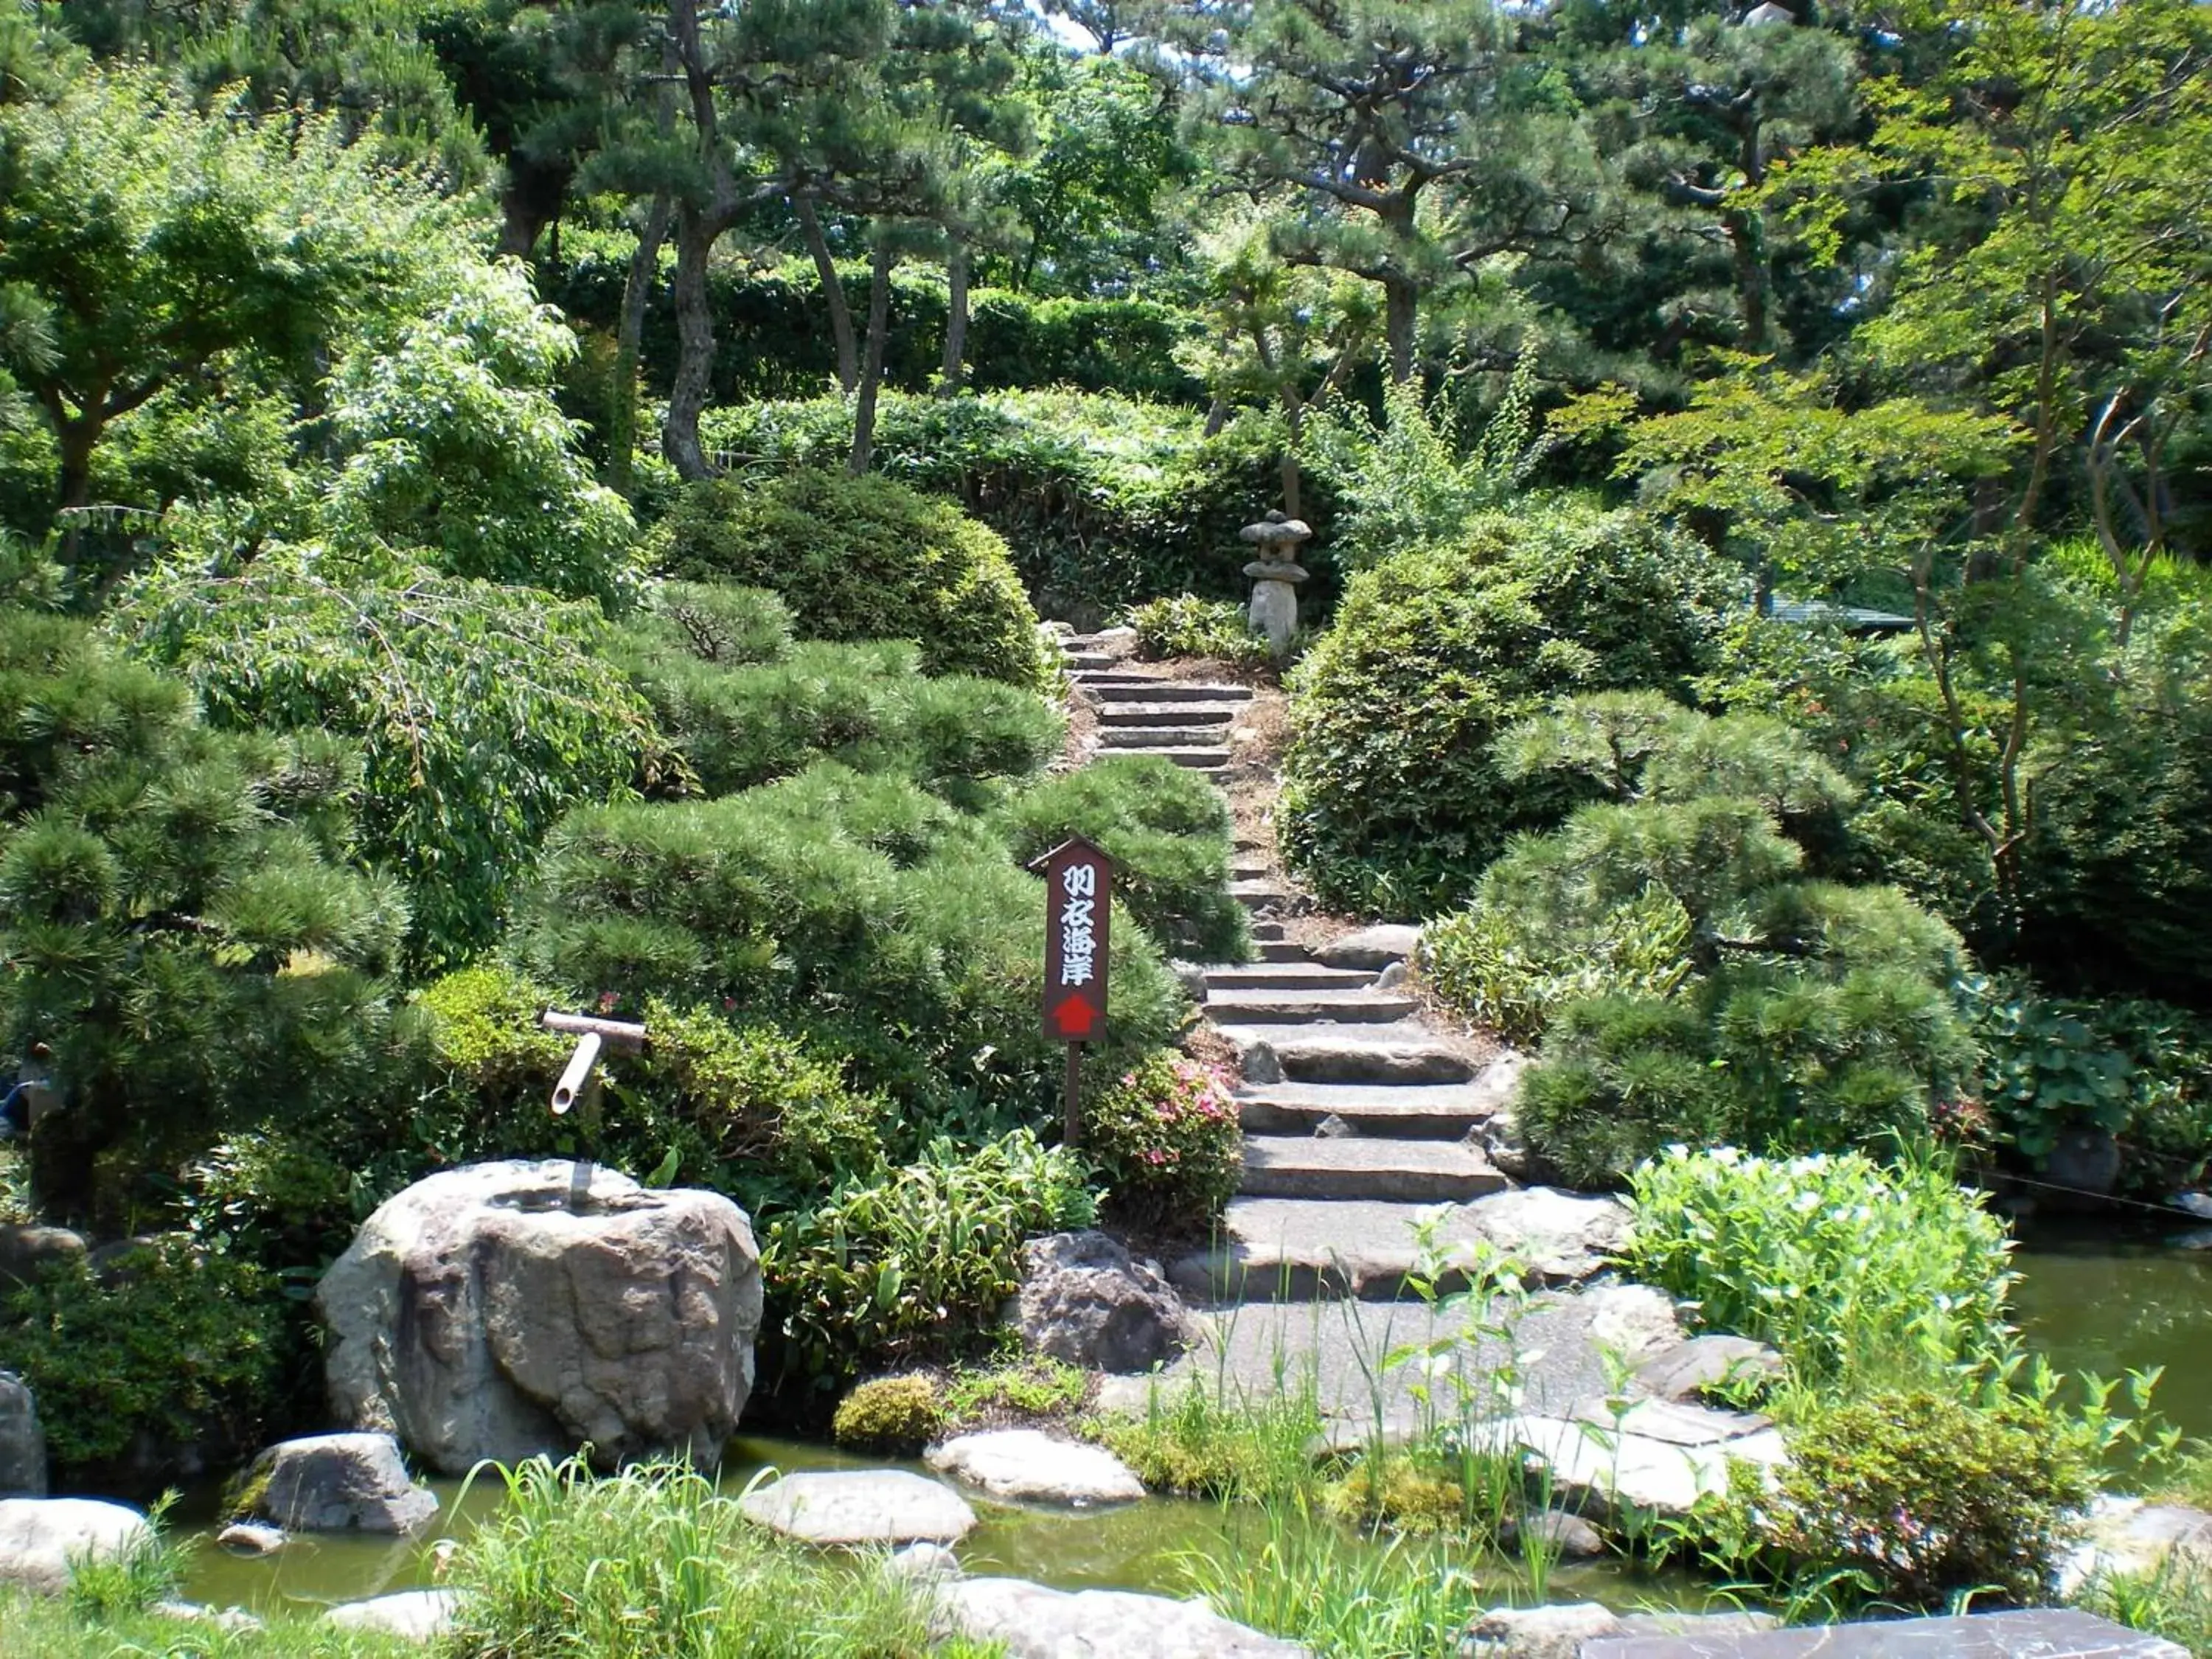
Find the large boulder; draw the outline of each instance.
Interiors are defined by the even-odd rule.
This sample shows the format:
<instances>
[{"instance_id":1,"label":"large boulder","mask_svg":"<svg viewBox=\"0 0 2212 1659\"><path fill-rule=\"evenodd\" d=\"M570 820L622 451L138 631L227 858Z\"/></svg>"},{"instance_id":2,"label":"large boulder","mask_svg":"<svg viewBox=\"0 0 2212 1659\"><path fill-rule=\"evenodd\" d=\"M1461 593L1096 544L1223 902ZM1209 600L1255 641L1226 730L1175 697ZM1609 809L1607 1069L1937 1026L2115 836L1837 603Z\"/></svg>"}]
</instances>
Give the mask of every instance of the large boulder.
<instances>
[{"instance_id":1,"label":"large boulder","mask_svg":"<svg viewBox=\"0 0 2212 1659\"><path fill-rule=\"evenodd\" d=\"M46 1440L31 1389L13 1373L0 1372L0 1497L44 1497L47 1491L47 1458Z\"/></svg>"},{"instance_id":2,"label":"large boulder","mask_svg":"<svg viewBox=\"0 0 2212 1659\"><path fill-rule=\"evenodd\" d=\"M66 1590L76 1567L81 1564L122 1559L154 1544L153 1532L139 1511L121 1504L86 1498L16 1498L0 1500L0 1586L15 1586L41 1594L58 1595Z\"/></svg>"},{"instance_id":3,"label":"large boulder","mask_svg":"<svg viewBox=\"0 0 2212 1659\"><path fill-rule=\"evenodd\" d=\"M321 1282L316 1299L331 1335L325 1369L333 1410L345 1425L391 1433L431 1469L460 1475L485 1458L506 1462L588 1447L603 1467L649 1453L673 1451L714 1465L750 1394L763 1293L757 1252L745 1214L721 1195L690 1190L652 1191L613 1171L563 1160L490 1162L429 1176L380 1206Z\"/></svg>"},{"instance_id":4,"label":"large boulder","mask_svg":"<svg viewBox=\"0 0 2212 1659\"><path fill-rule=\"evenodd\" d=\"M248 1474L249 1513L293 1532L362 1532L404 1535L434 1517L439 1506L437 1497L409 1476L397 1442L388 1434L361 1432L308 1437L280 1443L262 1453Z\"/></svg>"},{"instance_id":5,"label":"large boulder","mask_svg":"<svg viewBox=\"0 0 2212 1659\"><path fill-rule=\"evenodd\" d=\"M52 1268L82 1261L88 1254L88 1243L82 1236L65 1228L33 1224L14 1224L0 1225L0 1290L35 1282Z\"/></svg>"},{"instance_id":6,"label":"large boulder","mask_svg":"<svg viewBox=\"0 0 2212 1659\"><path fill-rule=\"evenodd\" d=\"M1083 1368L1115 1372L1140 1372L1177 1358L1196 1339L1195 1322L1175 1291L1151 1264L1136 1261L1121 1244L1100 1231L1057 1233L1024 1246L1023 1280L1004 1316L1030 1350Z\"/></svg>"}]
</instances>

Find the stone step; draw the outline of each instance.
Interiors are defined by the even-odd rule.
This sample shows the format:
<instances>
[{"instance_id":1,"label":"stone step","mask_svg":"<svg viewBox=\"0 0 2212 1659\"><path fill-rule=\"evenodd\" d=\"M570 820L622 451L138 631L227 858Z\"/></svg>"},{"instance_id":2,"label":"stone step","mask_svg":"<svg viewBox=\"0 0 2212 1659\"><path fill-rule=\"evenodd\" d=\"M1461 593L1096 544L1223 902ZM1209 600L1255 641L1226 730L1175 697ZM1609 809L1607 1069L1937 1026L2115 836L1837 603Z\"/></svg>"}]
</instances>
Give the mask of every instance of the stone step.
<instances>
[{"instance_id":1,"label":"stone step","mask_svg":"<svg viewBox=\"0 0 2212 1659\"><path fill-rule=\"evenodd\" d=\"M1262 857L1251 857L1240 853L1232 860L1231 872L1231 879L1257 881L1270 879L1276 873L1273 865Z\"/></svg>"},{"instance_id":2,"label":"stone step","mask_svg":"<svg viewBox=\"0 0 2212 1659\"><path fill-rule=\"evenodd\" d=\"M1463 1200L1504 1190L1510 1182L1474 1148L1450 1142L1339 1137L1246 1137L1241 1194L1255 1197L1419 1203Z\"/></svg>"},{"instance_id":3,"label":"stone step","mask_svg":"<svg viewBox=\"0 0 2212 1659\"><path fill-rule=\"evenodd\" d=\"M1242 1127L1249 1133L1262 1135L1310 1135L1325 1120L1337 1118L1359 1136L1380 1139L1459 1140L1494 1113L1501 1101L1481 1079L1472 1084L1424 1085L1277 1084L1244 1086L1237 1094Z\"/></svg>"},{"instance_id":4,"label":"stone step","mask_svg":"<svg viewBox=\"0 0 2212 1659\"><path fill-rule=\"evenodd\" d=\"M1390 1301L1407 1294L1406 1279L1416 1264L1415 1226L1429 1208L1425 1205L1376 1201L1336 1201L1239 1197L1229 1202L1214 1244L1171 1264L1169 1275L1179 1289L1195 1300L1304 1302L1348 1296L1371 1301Z\"/></svg>"},{"instance_id":5,"label":"stone step","mask_svg":"<svg viewBox=\"0 0 2212 1659\"><path fill-rule=\"evenodd\" d=\"M1115 749L1193 748L1219 745L1223 734L1218 729L1202 726L1118 726L1101 727L1098 736L1102 747Z\"/></svg>"},{"instance_id":6,"label":"stone step","mask_svg":"<svg viewBox=\"0 0 2212 1659\"><path fill-rule=\"evenodd\" d=\"M1419 1004L1411 997L1362 988L1304 990L1235 989L1209 993L1206 1007L1212 1017L1286 1026L1328 1024L1379 1024L1401 1021L1416 1012Z\"/></svg>"},{"instance_id":7,"label":"stone step","mask_svg":"<svg viewBox=\"0 0 2212 1659\"><path fill-rule=\"evenodd\" d=\"M1226 771L1228 760L1227 750L1217 748L1178 747L1147 749L1141 752L1158 755L1187 769L1210 773Z\"/></svg>"},{"instance_id":8,"label":"stone step","mask_svg":"<svg viewBox=\"0 0 2212 1659\"><path fill-rule=\"evenodd\" d=\"M1262 1085L1279 1081L1392 1085L1462 1083L1474 1080L1478 1068L1456 1048L1417 1021L1386 1025L1220 1024L1221 1034L1237 1046L1247 1082Z\"/></svg>"},{"instance_id":9,"label":"stone step","mask_svg":"<svg viewBox=\"0 0 2212 1659\"><path fill-rule=\"evenodd\" d=\"M1356 990L1370 987L1375 975L1357 970L1337 969L1296 958L1284 962L1264 962L1259 964L1236 963L1203 964L1209 991L1292 990Z\"/></svg>"},{"instance_id":10,"label":"stone step","mask_svg":"<svg viewBox=\"0 0 2212 1659\"><path fill-rule=\"evenodd\" d=\"M1305 947L1283 938L1283 923L1271 920L1256 920L1250 924L1255 939L1261 946L1261 958L1265 963L1307 963L1311 959Z\"/></svg>"},{"instance_id":11,"label":"stone step","mask_svg":"<svg viewBox=\"0 0 2212 1659\"><path fill-rule=\"evenodd\" d=\"M1185 702L1113 702L1102 703L1098 712L1099 722L1106 727L1169 724L1206 726L1225 726L1233 720L1241 710L1239 704Z\"/></svg>"},{"instance_id":12,"label":"stone step","mask_svg":"<svg viewBox=\"0 0 2212 1659\"><path fill-rule=\"evenodd\" d=\"M1103 702L1125 705L1146 703L1240 703L1250 701L1251 690L1247 687L1163 680L1124 674L1102 675L1085 674L1082 683Z\"/></svg>"},{"instance_id":13,"label":"stone step","mask_svg":"<svg viewBox=\"0 0 2212 1659\"><path fill-rule=\"evenodd\" d=\"M1080 672L1110 670L1118 659L1106 653L1070 652L1066 654L1066 665L1071 672Z\"/></svg>"}]
</instances>

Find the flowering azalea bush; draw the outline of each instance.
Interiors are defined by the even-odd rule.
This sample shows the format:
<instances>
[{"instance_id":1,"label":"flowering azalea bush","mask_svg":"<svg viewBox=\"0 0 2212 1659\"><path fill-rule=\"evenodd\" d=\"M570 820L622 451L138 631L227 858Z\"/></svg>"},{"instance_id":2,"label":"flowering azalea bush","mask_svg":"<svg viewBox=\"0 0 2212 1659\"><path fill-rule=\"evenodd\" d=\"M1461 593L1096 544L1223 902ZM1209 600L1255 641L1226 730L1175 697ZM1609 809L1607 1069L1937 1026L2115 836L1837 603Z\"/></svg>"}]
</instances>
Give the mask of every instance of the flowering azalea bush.
<instances>
[{"instance_id":1,"label":"flowering azalea bush","mask_svg":"<svg viewBox=\"0 0 2212 1659\"><path fill-rule=\"evenodd\" d=\"M1223 1075L1212 1068L1168 1050L1160 1049L1121 1076L1086 1111L1085 1150L1109 1188L1108 1207L1125 1226L1179 1231L1201 1231L1219 1215L1237 1185L1241 1165L1241 1134L1236 1106Z\"/></svg>"}]
</instances>

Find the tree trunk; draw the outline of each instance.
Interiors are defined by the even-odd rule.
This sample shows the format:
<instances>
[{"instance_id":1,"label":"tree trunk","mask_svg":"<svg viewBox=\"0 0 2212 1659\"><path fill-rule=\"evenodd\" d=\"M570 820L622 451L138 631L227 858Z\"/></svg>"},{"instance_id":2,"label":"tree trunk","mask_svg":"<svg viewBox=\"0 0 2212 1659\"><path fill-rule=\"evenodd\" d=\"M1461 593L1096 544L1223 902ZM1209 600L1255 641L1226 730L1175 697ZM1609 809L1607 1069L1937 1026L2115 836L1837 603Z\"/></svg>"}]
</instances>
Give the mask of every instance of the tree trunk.
<instances>
[{"instance_id":1,"label":"tree trunk","mask_svg":"<svg viewBox=\"0 0 2212 1659\"><path fill-rule=\"evenodd\" d=\"M693 482L713 475L702 451L697 425L710 392L715 344L706 280L710 252L720 234L720 225L702 209L686 204L678 212L678 263L673 290L679 349L663 440L663 453L682 478Z\"/></svg>"},{"instance_id":2,"label":"tree trunk","mask_svg":"<svg viewBox=\"0 0 2212 1659\"><path fill-rule=\"evenodd\" d=\"M838 381L843 392L849 396L857 389L860 377L851 313L813 201L801 193L790 199L813 261L829 313L836 356Z\"/></svg>"},{"instance_id":3,"label":"tree trunk","mask_svg":"<svg viewBox=\"0 0 2212 1659\"><path fill-rule=\"evenodd\" d=\"M1743 345L1747 350L1762 351L1768 343L1770 321L1762 228L1756 210L1735 208L1723 216L1726 232L1730 243L1743 329Z\"/></svg>"},{"instance_id":4,"label":"tree trunk","mask_svg":"<svg viewBox=\"0 0 2212 1659\"><path fill-rule=\"evenodd\" d=\"M969 325L970 257L965 242L955 241L948 262L949 289L947 321L942 369L937 395L951 398L959 392L963 376L965 344Z\"/></svg>"},{"instance_id":5,"label":"tree trunk","mask_svg":"<svg viewBox=\"0 0 2212 1659\"><path fill-rule=\"evenodd\" d=\"M1418 289L1413 281L1401 275L1383 278L1386 304L1386 326L1393 384L1403 385L1411 381L1415 375L1418 313Z\"/></svg>"},{"instance_id":6,"label":"tree trunk","mask_svg":"<svg viewBox=\"0 0 2212 1659\"><path fill-rule=\"evenodd\" d=\"M665 240L672 213L672 201L665 190L654 196L627 276L617 333L617 349L609 417L610 482L618 492L629 496L634 482L637 396L643 326L658 267L658 252Z\"/></svg>"},{"instance_id":7,"label":"tree trunk","mask_svg":"<svg viewBox=\"0 0 2212 1659\"><path fill-rule=\"evenodd\" d=\"M855 477L866 475L872 460L873 433L887 339L890 277L895 258L888 235L879 232L875 242L872 267L866 358L856 398L853 442L848 465L848 472Z\"/></svg>"},{"instance_id":8,"label":"tree trunk","mask_svg":"<svg viewBox=\"0 0 2212 1659\"><path fill-rule=\"evenodd\" d=\"M535 166L519 155L507 158L506 184L501 197L501 224L496 251L501 254L527 260L547 227L557 223L574 170L567 165Z\"/></svg>"},{"instance_id":9,"label":"tree trunk","mask_svg":"<svg viewBox=\"0 0 2212 1659\"><path fill-rule=\"evenodd\" d=\"M1302 474L1300 463L1304 406L1295 387L1285 382L1281 388L1286 422L1286 442L1279 461L1284 514L1291 519L1302 518Z\"/></svg>"}]
</instances>

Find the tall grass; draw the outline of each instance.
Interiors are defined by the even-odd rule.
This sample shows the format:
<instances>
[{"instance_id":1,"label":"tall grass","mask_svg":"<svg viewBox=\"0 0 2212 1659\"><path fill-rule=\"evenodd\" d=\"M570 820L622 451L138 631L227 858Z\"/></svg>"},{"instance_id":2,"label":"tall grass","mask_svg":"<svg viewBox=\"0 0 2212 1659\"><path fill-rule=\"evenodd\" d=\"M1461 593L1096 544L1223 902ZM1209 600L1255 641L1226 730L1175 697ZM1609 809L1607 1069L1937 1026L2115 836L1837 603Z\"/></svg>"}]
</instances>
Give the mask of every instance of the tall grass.
<instances>
[{"instance_id":1,"label":"tall grass","mask_svg":"<svg viewBox=\"0 0 2212 1659\"><path fill-rule=\"evenodd\" d=\"M423 1659L424 1650L418 1644L334 1627L318 1614L272 1621L263 1630L226 1631L207 1623L183 1620L141 1611L94 1614L60 1599L0 1594L0 1659Z\"/></svg>"}]
</instances>

